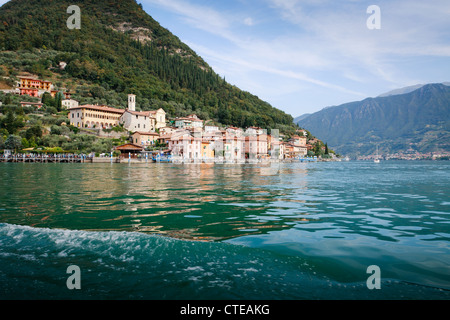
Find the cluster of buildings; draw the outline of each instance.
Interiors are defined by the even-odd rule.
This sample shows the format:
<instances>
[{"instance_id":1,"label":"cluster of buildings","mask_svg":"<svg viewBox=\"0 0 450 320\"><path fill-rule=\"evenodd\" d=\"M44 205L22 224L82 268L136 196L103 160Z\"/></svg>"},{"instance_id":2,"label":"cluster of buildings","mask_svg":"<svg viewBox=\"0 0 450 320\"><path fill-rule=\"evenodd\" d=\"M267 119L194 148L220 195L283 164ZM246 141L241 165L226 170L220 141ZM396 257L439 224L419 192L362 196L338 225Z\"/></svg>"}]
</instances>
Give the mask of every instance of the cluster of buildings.
<instances>
[{"instance_id":1,"label":"cluster of buildings","mask_svg":"<svg viewBox=\"0 0 450 320\"><path fill-rule=\"evenodd\" d=\"M48 93L54 98L60 91L63 95L62 106L67 109L78 106L78 101L71 99L72 95L71 91L65 90L56 90L56 88L52 82L38 79L34 77L28 76L20 76L15 89L1 90L6 93L10 93L22 96L28 96L37 98L41 98L44 93ZM29 102L25 101L20 103L23 107L27 106L31 106L36 107L39 109L44 105L40 102Z\"/></svg>"},{"instance_id":2,"label":"cluster of buildings","mask_svg":"<svg viewBox=\"0 0 450 320\"><path fill-rule=\"evenodd\" d=\"M272 130L271 134L267 134L267 130L254 127L245 129L233 127L223 128L212 125L205 125L205 121L194 115L174 119L169 127L165 111L161 109L153 111L136 111L136 96L131 93L128 97L128 105L126 109L117 109L106 106L88 105L80 105L69 108L70 125L80 128L108 129L120 126L131 133L131 143L117 149L127 154L133 153L133 158L137 154L157 145L161 146L160 151L178 159L198 161L215 159L219 158L224 160L237 161L249 159L262 159L266 158L279 159L306 157L312 147L307 144L306 132L302 132L285 142L276 130Z\"/></svg>"},{"instance_id":3,"label":"cluster of buildings","mask_svg":"<svg viewBox=\"0 0 450 320\"><path fill-rule=\"evenodd\" d=\"M130 144L118 150L127 151L132 150L134 156L138 153L150 148L154 149L155 145L162 146L161 151L169 154L175 158L180 158L187 161L192 160L220 159L236 161L251 159L262 159L266 158L279 159L306 157L312 146L307 143L306 132L300 132L289 139L285 139L274 130L269 134L261 128L252 127L245 129L233 127L222 128L212 125L207 125L205 121L194 115L174 119L169 127L164 109L149 111L136 111L136 96L132 94L128 95L128 105L126 109L113 108L108 106L90 105L80 105L78 101L71 99L71 93L63 89L64 100L61 105L69 111L70 124L75 127L90 129L111 129L119 126L131 133ZM14 93L34 97L40 97L47 92L54 98L58 92L52 82L37 79L32 77L20 77ZM42 107L43 103L21 102L22 106L34 106L38 108Z\"/></svg>"},{"instance_id":4,"label":"cluster of buildings","mask_svg":"<svg viewBox=\"0 0 450 320\"><path fill-rule=\"evenodd\" d=\"M77 105L69 107L69 117L71 125L79 128L98 129L110 129L115 127L122 126L126 130L132 132L154 133L161 128L166 127L166 112L162 109L152 111L140 112L136 111L136 96L131 94L128 97L128 105L127 109L119 109L106 106L90 105Z\"/></svg>"},{"instance_id":5,"label":"cluster of buildings","mask_svg":"<svg viewBox=\"0 0 450 320\"><path fill-rule=\"evenodd\" d=\"M59 90L55 90L55 88L52 82L38 79L31 77L19 77L19 82L18 82L16 90L19 95L27 95L33 97L40 98L45 92L50 93L52 97L55 97ZM63 94L66 100L69 100L71 97L71 93L68 91L62 91Z\"/></svg>"},{"instance_id":6,"label":"cluster of buildings","mask_svg":"<svg viewBox=\"0 0 450 320\"><path fill-rule=\"evenodd\" d=\"M381 157L384 160L412 160L410 161L417 160L433 160L446 159L450 158L450 152L442 151L422 153L410 148L410 149L389 154L386 154ZM355 160L361 161L374 160L376 156L372 155L366 155L364 156L357 156Z\"/></svg>"},{"instance_id":7,"label":"cluster of buildings","mask_svg":"<svg viewBox=\"0 0 450 320\"><path fill-rule=\"evenodd\" d=\"M192 160L197 161L207 161L213 159L217 159L234 162L269 159L276 160L282 160L291 158L306 157L308 152L306 141L306 137L295 136L285 143L277 130L272 130L271 134L267 134L267 130L255 127L244 129L234 127L220 128L213 126L206 126L202 128L184 127L176 127L171 133L167 133L158 137L160 144L165 144L173 157L188 161Z\"/></svg>"},{"instance_id":8,"label":"cluster of buildings","mask_svg":"<svg viewBox=\"0 0 450 320\"><path fill-rule=\"evenodd\" d=\"M307 144L306 133L301 132L297 135L286 141L272 130L271 134L267 134L267 130L254 127L243 129L234 127L220 128L216 126L206 125L204 120L200 119L195 115L175 119L171 126L167 126L166 112L162 109L151 111L136 111L136 96L132 94L128 95L128 105L126 109L118 109L107 106L91 105L81 105L75 100L71 99L71 93L63 91L64 97L62 103L63 107L69 110L70 124L75 127L90 129L110 129L120 126L131 133L132 144L128 146L135 153L156 145L165 147L163 151L184 160L198 160L222 158L235 161L249 159L260 159L267 158L284 159L306 157L312 146ZM59 92L50 81L41 80L31 77L20 77L15 93L35 97L40 97L47 91L53 98ZM32 105L41 108L43 103L22 102L23 106Z\"/></svg>"}]
</instances>

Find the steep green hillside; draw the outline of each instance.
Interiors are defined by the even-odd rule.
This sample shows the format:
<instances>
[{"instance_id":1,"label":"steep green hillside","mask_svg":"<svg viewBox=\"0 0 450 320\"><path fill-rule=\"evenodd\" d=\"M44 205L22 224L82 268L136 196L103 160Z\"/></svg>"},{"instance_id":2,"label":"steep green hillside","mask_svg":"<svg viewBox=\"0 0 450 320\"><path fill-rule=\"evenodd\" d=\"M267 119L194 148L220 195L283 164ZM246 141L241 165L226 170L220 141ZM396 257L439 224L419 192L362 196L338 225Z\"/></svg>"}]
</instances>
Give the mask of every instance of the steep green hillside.
<instances>
[{"instance_id":1,"label":"steep green hillside","mask_svg":"<svg viewBox=\"0 0 450 320\"><path fill-rule=\"evenodd\" d=\"M410 149L423 153L439 151L450 151L450 87L440 84L430 84L410 93L385 97L372 98L325 109L297 122L300 126L307 129L313 129L316 136L325 141L339 153L355 155L363 155L374 154L378 144L382 153L393 153Z\"/></svg>"},{"instance_id":2,"label":"steep green hillside","mask_svg":"<svg viewBox=\"0 0 450 320\"><path fill-rule=\"evenodd\" d=\"M195 112L203 119L211 118L222 124L245 127L254 125L266 128L278 128L284 131L293 131L293 117L275 108L253 95L227 83L221 78L192 50L166 29L162 27L133 0L69 0L11 0L0 8L0 63L11 77L25 71L45 77L52 77L56 74L64 86L73 86L80 98L103 99L107 104L125 106L127 93L135 93L142 109L151 109L162 106L173 117ZM66 23L70 15L66 12L69 5L78 5L81 10L81 29L68 29ZM60 61L66 62L67 66L63 71L57 68Z\"/></svg>"}]
</instances>

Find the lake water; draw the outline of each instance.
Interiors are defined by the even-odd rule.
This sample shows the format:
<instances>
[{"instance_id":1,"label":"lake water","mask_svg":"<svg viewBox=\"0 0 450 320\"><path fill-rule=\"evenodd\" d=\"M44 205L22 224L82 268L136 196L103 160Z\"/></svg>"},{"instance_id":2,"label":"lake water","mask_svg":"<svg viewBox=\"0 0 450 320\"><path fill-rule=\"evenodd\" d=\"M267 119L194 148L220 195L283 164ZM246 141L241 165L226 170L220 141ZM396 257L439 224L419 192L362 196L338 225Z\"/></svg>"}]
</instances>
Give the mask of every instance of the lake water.
<instances>
[{"instance_id":1,"label":"lake water","mask_svg":"<svg viewBox=\"0 0 450 320\"><path fill-rule=\"evenodd\" d=\"M200 165L144 164L43 164L0 163L0 299L244 299L248 300L335 299L450 299L450 161L430 162L387 161L377 165L371 162L297 163L264 165L234 165L204 164ZM81 290L69 290L65 284L68 278L67 267L77 265L81 271ZM367 285L368 266L379 266L381 289L370 290Z\"/></svg>"}]
</instances>

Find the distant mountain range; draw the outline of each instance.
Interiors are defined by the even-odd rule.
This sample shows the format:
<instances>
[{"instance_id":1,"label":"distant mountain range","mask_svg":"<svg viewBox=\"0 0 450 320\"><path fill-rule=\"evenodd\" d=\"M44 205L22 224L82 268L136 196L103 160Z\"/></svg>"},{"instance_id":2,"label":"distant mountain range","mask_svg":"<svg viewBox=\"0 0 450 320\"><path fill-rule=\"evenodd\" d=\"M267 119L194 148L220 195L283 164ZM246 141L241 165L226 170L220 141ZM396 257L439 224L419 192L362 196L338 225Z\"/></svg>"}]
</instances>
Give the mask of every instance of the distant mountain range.
<instances>
[{"instance_id":1,"label":"distant mountain range","mask_svg":"<svg viewBox=\"0 0 450 320\"><path fill-rule=\"evenodd\" d=\"M381 97L386 97L395 95L406 94L414 91L421 88L427 84L417 84L419 85L410 86L390 91L381 95L378 96ZM447 86L450 86L450 82L445 82L441 84L443 84Z\"/></svg>"},{"instance_id":2,"label":"distant mountain range","mask_svg":"<svg viewBox=\"0 0 450 320\"><path fill-rule=\"evenodd\" d=\"M416 151L422 153L446 151L450 151L450 87L450 83L413 86L392 91L375 98L369 98L362 101L349 103L333 107L329 107L313 114L300 117L294 120L302 128L314 131L315 135L339 153L352 156L375 154L378 144L380 153L387 154Z\"/></svg>"}]
</instances>

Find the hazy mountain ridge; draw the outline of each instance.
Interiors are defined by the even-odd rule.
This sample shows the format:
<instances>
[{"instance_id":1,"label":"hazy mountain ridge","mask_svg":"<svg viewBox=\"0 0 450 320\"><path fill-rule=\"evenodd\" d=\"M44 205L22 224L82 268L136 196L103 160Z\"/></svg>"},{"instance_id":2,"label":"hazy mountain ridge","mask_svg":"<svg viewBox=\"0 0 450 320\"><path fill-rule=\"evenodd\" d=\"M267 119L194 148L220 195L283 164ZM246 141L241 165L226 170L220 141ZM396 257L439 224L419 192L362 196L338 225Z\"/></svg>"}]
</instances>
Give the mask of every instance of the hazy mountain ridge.
<instances>
[{"instance_id":1,"label":"hazy mountain ridge","mask_svg":"<svg viewBox=\"0 0 450 320\"><path fill-rule=\"evenodd\" d=\"M406 94L414 91L421 88L427 84L417 84L417 85L405 87L393 90L380 95L377 97L386 97L395 95ZM443 82L442 84L447 85L445 86L450 86L450 82Z\"/></svg>"},{"instance_id":2,"label":"hazy mountain ridge","mask_svg":"<svg viewBox=\"0 0 450 320\"><path fill-rule=\"evenodd\" d=\"M413 150L424 153L434 151L450 151L450 87L443 84L427 84L409 93L373 98L369 98L362 101L349 103L325 109L309 116L298 122L299 126L309 130L314 130L316 136L326 142L339 153L354 155L365 155L375 153L376 144L380 146L380 152L387 153L393 153L401 151Z\"/></svg>"}]
</instances>

